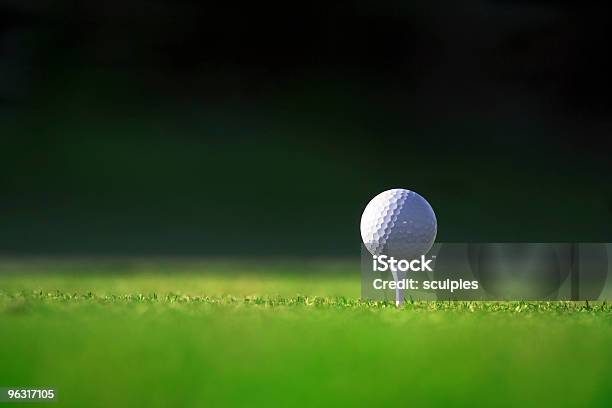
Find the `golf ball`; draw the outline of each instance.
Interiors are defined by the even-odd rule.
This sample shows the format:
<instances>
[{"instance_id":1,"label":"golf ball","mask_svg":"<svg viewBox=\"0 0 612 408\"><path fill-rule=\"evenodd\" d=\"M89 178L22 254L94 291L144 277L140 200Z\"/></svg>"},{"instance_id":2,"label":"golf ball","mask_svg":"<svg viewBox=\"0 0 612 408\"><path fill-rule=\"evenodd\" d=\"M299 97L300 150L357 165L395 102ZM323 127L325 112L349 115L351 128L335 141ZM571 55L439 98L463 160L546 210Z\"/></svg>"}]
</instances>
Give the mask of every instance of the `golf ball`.
<instances>
[{"instance_id":1,"label":"golf ball","mask_svg":"<svg viewBox=\"0 0 612 408\"><path fill-rule=\"evenodd\" d=\"M392 189L383 192L374 197L367 205L362 215L360 227L362 239L369 252L373 255L386 255L404 259L413 259L426 254L431 248L435 240L437 229L437 222L435 214L429 203L420 195L413 191L402 189Z\"/></svg>"}]
</instances>

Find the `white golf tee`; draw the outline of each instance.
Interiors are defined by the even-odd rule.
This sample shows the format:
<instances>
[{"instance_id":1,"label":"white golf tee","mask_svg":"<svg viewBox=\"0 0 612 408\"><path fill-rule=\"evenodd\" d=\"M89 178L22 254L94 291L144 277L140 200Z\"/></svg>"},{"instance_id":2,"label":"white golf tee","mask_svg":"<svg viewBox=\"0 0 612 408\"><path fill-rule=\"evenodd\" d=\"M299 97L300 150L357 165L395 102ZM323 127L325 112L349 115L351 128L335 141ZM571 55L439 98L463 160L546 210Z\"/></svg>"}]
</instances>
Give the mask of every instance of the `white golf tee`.
<instances>
[{"instance_id":1,"label":"white golf tee","mask_svg":"<svg viewBox=\"0 0 612 408\"><path fill-rule=\"evenodd\" d=\"M404 301L404 289L400 289L399 286L399 282L404 279L406 278L406 271L401 271L398 269L394 270L396 271L392 271L393 278L396 284L396 294L395 298L396 306L400 306Z\"/></svg>"}]
</instances>

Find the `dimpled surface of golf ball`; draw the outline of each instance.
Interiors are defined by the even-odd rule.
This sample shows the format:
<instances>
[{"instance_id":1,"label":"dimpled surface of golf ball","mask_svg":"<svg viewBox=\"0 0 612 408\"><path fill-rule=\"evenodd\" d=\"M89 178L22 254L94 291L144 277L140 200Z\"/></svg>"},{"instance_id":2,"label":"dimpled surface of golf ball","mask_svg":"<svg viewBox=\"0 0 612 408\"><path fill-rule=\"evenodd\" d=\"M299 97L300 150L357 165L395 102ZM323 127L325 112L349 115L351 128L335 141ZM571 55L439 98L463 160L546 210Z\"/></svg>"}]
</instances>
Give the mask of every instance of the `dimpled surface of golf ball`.
<instances>
[{"instance_id":1,"label":"dimpled surface of golf ball","mask_svg":"<svg viewBox=\"0 0 612 408\"><path fill-rule=\"evenodd\" d=\"M362 215L360 227L362 239L369 252L373 255L386 255L404 259L413 259L426 254L431 248L435 240L437 229L437 222L435 214L429 203L420 195L413 191L402 189L392 189L383 192L374 197L367 205Z\"/></svg>"}]
</instances>

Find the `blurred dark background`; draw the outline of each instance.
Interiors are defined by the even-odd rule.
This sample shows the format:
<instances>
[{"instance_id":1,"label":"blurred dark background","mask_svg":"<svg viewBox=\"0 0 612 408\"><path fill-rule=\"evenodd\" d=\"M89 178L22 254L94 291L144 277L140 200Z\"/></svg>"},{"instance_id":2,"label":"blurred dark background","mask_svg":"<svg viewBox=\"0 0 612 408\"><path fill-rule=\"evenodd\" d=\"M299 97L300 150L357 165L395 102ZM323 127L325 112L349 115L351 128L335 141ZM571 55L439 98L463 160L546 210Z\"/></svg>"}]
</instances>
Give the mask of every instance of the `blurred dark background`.
<instances>
[{"instance_id":1,"label":"blurred dark background","mask_svg":"<svg viewBox=\"0 0 612 408\"><path fill-rule=\"evenodd\" d=\"M438 215L440 241L610 241L612 237L611 133L612 129L612 60L609 55L612 31L608 9L597 2L525 1L424 1L294 2L136 1L1 1L0 7L0 254L346 255L359 253L359 217L370 197L393 186L413 189L428 199Z\"/></svg>"}]
</instances>

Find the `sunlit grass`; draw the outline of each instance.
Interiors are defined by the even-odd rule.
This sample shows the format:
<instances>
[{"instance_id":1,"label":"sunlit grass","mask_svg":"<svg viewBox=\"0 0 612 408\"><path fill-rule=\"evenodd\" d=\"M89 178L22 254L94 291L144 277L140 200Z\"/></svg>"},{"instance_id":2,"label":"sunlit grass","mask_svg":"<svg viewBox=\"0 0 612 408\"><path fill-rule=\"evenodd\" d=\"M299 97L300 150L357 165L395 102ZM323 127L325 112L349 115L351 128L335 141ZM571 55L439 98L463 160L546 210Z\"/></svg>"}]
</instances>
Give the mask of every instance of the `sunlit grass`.
<instances>
[{"instance_id":1,"label":"sunlit grass","mask_svg":"<svg viewBox=\"0 0 612 408\"><path fill-rule=\"evenodd\" d=\"M393 303L359 300L359 270L350 262L158 262L144 260L125 262L17 262L0 264L0 386L52 386L58 389L59 406L385 406L392 405L437 406L609 406L612 401L612 381L609 375L609 363L612 359L612 309L607 302L409 302L398 308Z\"/></svg>"}]
</instances>

